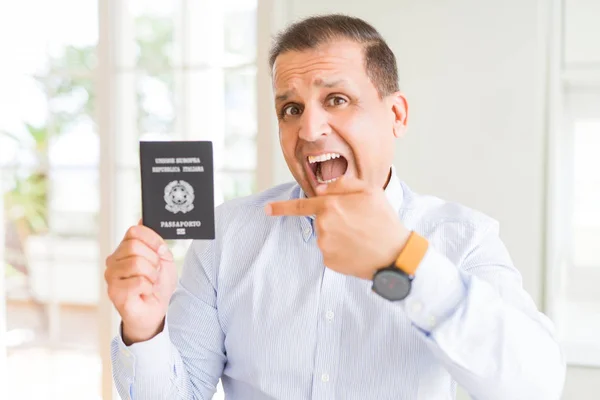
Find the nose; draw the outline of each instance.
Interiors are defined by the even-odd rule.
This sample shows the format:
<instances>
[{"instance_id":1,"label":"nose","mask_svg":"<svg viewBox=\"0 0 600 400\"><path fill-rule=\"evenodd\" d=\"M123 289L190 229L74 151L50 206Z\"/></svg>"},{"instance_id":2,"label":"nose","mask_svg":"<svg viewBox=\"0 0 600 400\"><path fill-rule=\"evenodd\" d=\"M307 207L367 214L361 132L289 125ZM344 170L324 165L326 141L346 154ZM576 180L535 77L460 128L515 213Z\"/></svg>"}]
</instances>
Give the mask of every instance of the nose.
<instances>
[{"instance_id":1,"label":"nose","mask_svg":"<svg viewBox=\"0 0 600 400\"><path fill-rule=\"evenodd\" d=\"M318 141L323 136L325 136L331 133L331 129L326 111L318 107L310 107L306 106L300 118L299 138L308 142Z\"/></svg>"}]
</instances>

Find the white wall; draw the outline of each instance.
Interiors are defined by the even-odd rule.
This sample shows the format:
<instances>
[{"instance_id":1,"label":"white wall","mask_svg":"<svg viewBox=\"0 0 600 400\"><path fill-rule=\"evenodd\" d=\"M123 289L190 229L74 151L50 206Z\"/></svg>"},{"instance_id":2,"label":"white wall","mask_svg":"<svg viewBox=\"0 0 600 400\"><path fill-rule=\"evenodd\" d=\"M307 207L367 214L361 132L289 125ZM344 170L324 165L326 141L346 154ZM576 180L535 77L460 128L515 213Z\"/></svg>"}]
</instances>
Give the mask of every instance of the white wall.
<instances>
[{"instance_id":1,"label":"white wall","mask_svg":"<svg viewBox=\"0 0 600 400\"><path fill-rule=\"evenodd\" d=\"M458 0L451 2L392 0L374 0L362 2L350 2L346 0L280 0L275 19L278 28L293 20L309 15L328 12L341 12L361 17L371 23L381 32L397 55L400 75L400 84L409 101L409 136L398 143L395 163L402 179L418 191L458 202L483 211L501 222L501 234L523 276L525 288L542 309L544 273L545 147L547 9L547 1L505 0L501 2L482 2L478 0ZM598 393L599 370L569 368L564 400L585 400ZM292 179L281 156L276 132L273 128L273 181L277 183ZM263 86L263 94L271 89Z\"/></svg>"}]
</instances>

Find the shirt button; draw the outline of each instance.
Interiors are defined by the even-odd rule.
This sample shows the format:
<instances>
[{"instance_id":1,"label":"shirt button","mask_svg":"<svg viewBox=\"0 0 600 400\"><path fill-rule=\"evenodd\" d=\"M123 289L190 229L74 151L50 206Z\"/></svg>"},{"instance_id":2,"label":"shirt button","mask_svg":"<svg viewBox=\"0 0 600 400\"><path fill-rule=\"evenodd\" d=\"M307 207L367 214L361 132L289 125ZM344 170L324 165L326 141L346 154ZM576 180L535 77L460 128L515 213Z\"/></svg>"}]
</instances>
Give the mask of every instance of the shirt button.
<instances>
[{"instance_id":1,"label":"shirt button","mask_svg":"<svg viewBox=\"0 0 600 400\"><path fill-rule=\"evenodd\" d=\"M423 308L422 303L418 301L416 301L412 303L410 307L412 312L412 313L417 314L421 312Z\"/></svg>"},{"instance_id":2,"label":"shirt button","mask_svg":"<svg viewBox=\"0 0 600 400\"><path fill-rule=\"evenodd\" d=\"M328 382L329 380L329 375L327 373L323 373L321 377L322 382Z\"/></svg>"},{"instance_id":3,"label":"shirt button","mask_svg":"<svg viewBox=\"0 0 600 400\"><path fill-rule=\"evenodd\" d=\"M311 233L311 229L309 228L305 228L304 230L304 234L307 236L309 236Z\"/></svg>"},{"instance_id":4,"label":"shirt button","mask_svg":"<svg viewBox=\"0 0 600 400\"><path fill-rule=\"evenodd\" d=\"M429 319L429 325L430 329L435 327L436 322L436 318L434 316L430 316Z\"/></svg>"},{"instance_id":5,"label":"shirt button","mask_svg":"<svg viewBox=\"0 0 600 400\"><path fill-rule=\"evenodd\" d=\"M328 321L332 321L334 317L334 312L330 310L328 311L327 311L325 316Z\"/></svg>"}]
</instances>

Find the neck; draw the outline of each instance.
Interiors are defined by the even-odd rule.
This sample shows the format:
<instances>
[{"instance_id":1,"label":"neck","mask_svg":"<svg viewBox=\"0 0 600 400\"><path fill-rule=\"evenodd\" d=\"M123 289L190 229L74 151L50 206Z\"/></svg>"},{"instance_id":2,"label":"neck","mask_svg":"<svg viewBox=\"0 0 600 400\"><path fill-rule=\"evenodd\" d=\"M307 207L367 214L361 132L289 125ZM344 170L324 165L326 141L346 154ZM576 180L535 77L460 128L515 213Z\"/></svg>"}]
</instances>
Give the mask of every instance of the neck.
<instances>
[{"instance_id":1,"label":"neck","mask_svg":"<svg viewBox=\"0 0 600 400\"><path fill-rule=\"evenodd\" d=\"M390 167L385 183L383 187L384 191L386 189L390 181L392 175L392 171L391 167Z\"/></svg>"}]
</instances>

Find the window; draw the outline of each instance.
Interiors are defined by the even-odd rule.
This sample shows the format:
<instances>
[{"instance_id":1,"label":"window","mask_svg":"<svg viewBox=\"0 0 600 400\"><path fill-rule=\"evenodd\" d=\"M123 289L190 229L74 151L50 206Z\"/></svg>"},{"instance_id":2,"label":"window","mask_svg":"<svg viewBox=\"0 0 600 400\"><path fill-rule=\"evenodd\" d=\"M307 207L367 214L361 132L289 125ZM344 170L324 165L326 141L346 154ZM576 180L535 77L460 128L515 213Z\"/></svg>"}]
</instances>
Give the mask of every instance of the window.
<instances>
[{"instance_id":1,"label":"window","mask_svg":"<svg viewBox=\"0 0 600 400\"><path fill-rule=\"evenodd\" d=\"M45 2L26 0L0 7L2 37L11 37L15 43L3 57L11 62L0 64L0 232L1 288L6 287L5 308L0 300L0 330L6 329L8 384L5 397L17 400L33 398L57 399L110 398L113 394L108 344L116 329L116 316L103 290L104 257L115 248L129 225L137 223L141 214L138 145L140 140L213 140L214 150L216 203L256 191L257 148L256 55L256 0L197 1L123 0L64 0ZM176 257L181 261L190 242L171 242Z\"/></svg>"},{"instance_id":2,"label":"window","mask_svg":"<svg viewBox=\"0 0 600 400\"><path fill-rule=\"evenodd\" d=\"M119 207L118 237L128 225L138 222L141 210L138 144L140 140L209 140L213 142L215 171L215 204L232 198L250 194L255 191L256 149L256 23L256 0L218 2L206 1L179 1L175 2L135 0L114 3L118 22L111 34L116 38L113 50L113 65L99 78L113 85L114 144L115 166L115 200ZM176 256L182 259L189 242L172 242Z\"/></svg>"},{"instance_id":3,"label":"window","mask_svg":"<svg viewBox=\"0 0 600 400\"><path fill-rule=\"evenodd\" d=\"M213 142L215 175L215 205L235 197L251 194L256 189L257 135L256 105L256 0L201 1L185 0L174 2L139 0L110 1L100 19L105 34L100 51L105 57L98 76L102 85L113 90L103 91L103 100L108 108L106 118L100 121L100 130L106 148L104 177L102 189L105 194L103 212L108 218L100 235L104 239L101 251L108 253L117 245L128 227L139 220L141 210L138 144L140 140L209 140ZM178 264L182 263L189 241L171 241L171 247ZM102 336L108 339L116 333L115 324L106 324ZM105 370L104 395L108 396L108 384ZM108 357L108 348L103 348L103 354ZM215 398L221 398L220 390Z\"/></svg>"},{"instance_id":4,"label":"window","mask_svg":"<svg viewBox=\"0 0 600 400\"><path fill-rule=\"evenodd\" d=\"M560 150L564 151L562 166L562 182L557 182L563 193L561 208L556 212L564 214L563 222L556 225L556 229L560 229L562 239L558 244L562 257L564 270L560 275L560 295L557 309L560 333L570 362L581 364L593 364L600 363L600 296L596 285L600 280L600 253L598 245L600 241L600 159L597 154L600 149L600 88L596 89L576 86L570 86L564 92L564 127L562 131L565 146Z\"/></svg>"},{"instance_id":5,"label":"window","mask_svg":"<svg viewBox=\"0 0 600 400\"><path fill-rule=\"evenodd\" d=\"M0 7L0 14L4 14L1 36L11 38L11 45L3 56L7 61L0 66L0 186L0 206L2 210L1 273L6 291L0 292L5 299L6 309L0 310L0 315L6 328L7 386L3 389L7 398L83 398L82 393L98 393L100 386L96 309L99 293L98 277L99 261L97 241L98 200L98 136L93 116L95 111L94 90L95 48L98 40L97 5L94 0L63 0L43 4L29 0Z\"/></svg>"},{"instance_id":6,"label":"window","mask_svg":"<svg viewBox=\"0 0 600 400\"><path fill-rule=\"evenodd\" d=\"M557 323L558 332L570 364L600 366L600 293L596 285L600 280L600 129L600 66L597 43L591 37L600 37L600 28L592 17L600 10L594 2L579 0L557 2L556 12L564 21L564 25L557 23L554 35L554 71L551 75L551 110L549 123L551 135L550 147L549 200L549 222L548 259L549 271L548 310Z\"/></svg>"}]
</instances>

